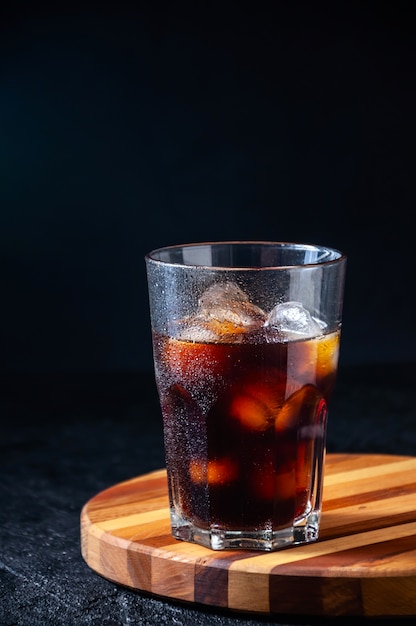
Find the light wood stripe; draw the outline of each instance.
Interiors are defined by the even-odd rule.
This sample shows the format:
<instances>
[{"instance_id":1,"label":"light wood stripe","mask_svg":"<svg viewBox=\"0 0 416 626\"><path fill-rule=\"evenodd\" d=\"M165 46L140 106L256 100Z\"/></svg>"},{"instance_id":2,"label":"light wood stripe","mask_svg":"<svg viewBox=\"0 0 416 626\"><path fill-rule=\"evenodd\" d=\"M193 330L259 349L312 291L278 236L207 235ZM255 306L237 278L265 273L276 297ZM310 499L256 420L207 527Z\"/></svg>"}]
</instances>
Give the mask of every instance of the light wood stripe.
<instances>
[{"instance_id":1,"label":"light wood stripe","mask_svg":"<svg viewBox=\"0 0 416 626\"><path fill-rule=\"evenodd\" d=\"M169 517L169 507L165 507L163 508L150 510L143 513L138 513L126 516L117 517L104 521L97 522L96 526L104 531L116 531L119 529L134 528L153 521L163 520Z\"/></svg>"},{"instance_id":2,"label":"light wood stripe","mask_svg":"<svg viewBox=\"0 0 416 626\"><path fill-rule=\"evenodd\" d=\"M350 526L352 533L355 529L360 529L364 525L370 525L374 526L378 520L385 520L385 524L392 525L405 521L406 513L409 513L411 518L414 518L416 506L415 497L414 493L390 498L386 497L381 500L372 501L368 499L365 504L361 503L354 505L340 507L336 509L325 512L325 502L323 508L321 528L321 535L325 536L325 531L332 529L341 528L346 532L346 528ZM397 517L402 519L394 520Z\"/></svg>"},{"instance_id":3,"label":"light wood stripe","mask_svg":"<svg viewBox=\"0 0 416 626\"><path fill-rule=\"evenodd\" d=\"M413 482L416 469L416 459L412 458L404 458L403 460L371 466L371 465L364 468L354 469L347 471L326 473L324 480L324 488L333 485L339 486L343 484L353 483L359 480L373 478L385 480L386 474L390 477L402 480L410 479L413 475Z\"/></svg>"},{"instance_id":4,"label":"light wood stripe","mask_svg":"<svg viewBox=\"0 0 416 626\"><path fill-rule=\"evenodd\" d=\"M386 617L416 616L416 458L387 455L329 455L327 457L321 532L319 542L269 553L239 550L215 552L198 545L174 540L171 535L165 470L158 470L107 489L86 503L81 513L81 545L84 559L93 570L115 582L164 597L232 609L269 614Z\"/></svg>"},{"instance_id":5,"label":"light wood stripe","mask_svg":"<svg viewBox=\"0 0 416 626\"><path fill-rule=\"evenodd\" d=\"M323 542L319 542L271 553L263 553L232 564L230 570L236 569L241 571L258 572L269 572L276 569L280 565L294 563L308 559L313 559L324 555L331 554L364 546L370 546L377 543L388 541L403 537L416 536L416 522L383 529L341 537ZM416 574L416 561L412 563L412 573ZM320 575L327 575L326 571Z\"/></svg>"}]
</instances>

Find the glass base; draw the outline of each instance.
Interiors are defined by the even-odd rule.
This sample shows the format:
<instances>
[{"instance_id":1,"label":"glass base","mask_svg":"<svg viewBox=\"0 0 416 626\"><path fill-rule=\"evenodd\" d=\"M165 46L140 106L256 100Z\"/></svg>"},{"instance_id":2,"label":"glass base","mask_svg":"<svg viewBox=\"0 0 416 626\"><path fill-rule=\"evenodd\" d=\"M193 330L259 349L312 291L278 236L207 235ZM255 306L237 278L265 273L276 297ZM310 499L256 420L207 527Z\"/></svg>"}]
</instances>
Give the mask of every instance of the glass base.
<instances>
[{"instance_id":1,"label":"glass base","mask_svg":"<svg viewBox=\"0 0 416 626\"><path fill-rule=\"evenodd\" d=\"M276 530L265 528L254 530L225 530L214 525L207 529L203 529L194 525L188 520L182 519L174 509L171 513L171 527L173 537L179 540L198 544L214 550L239 549L247 549L265 551L273 551L295 545L310 543L316 541L319 535L320 511L314 511L295 521L291 527Z\"/></svg>"}]
</instances>

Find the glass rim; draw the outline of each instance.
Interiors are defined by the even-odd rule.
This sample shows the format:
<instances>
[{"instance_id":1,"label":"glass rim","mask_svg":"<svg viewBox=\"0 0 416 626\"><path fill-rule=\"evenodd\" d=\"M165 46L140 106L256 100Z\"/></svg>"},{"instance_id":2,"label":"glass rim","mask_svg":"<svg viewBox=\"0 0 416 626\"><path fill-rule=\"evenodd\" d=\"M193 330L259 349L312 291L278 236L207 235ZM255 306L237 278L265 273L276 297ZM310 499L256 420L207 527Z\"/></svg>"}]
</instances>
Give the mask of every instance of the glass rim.
<instances>
[{"instance_id":1,"label":"glass rim","mask_svg":"<svg viewBox=\"0 0 416 626\"><path fill-rule=\"evenodd\" d=\"M322 267L340 263L346 261L346 254L334 247L319 244L288 241L258 240L220 240L216 241L208 241L168 245L156 248L145 254L145 260L156 264L189 268L199 268L203 269L233 271L237 270L246 271L279 270L301 268L305 268ZM304 250L327 252L336 255L335 258L325 260L302 263L271 265L209 265L202 263L191 263L187 262L171 261L164 259L156 258L157 254L176 250L207 247L208 246L232 246L241 247L245 246L274 247L285 248L299 251Z\"/></svg>"}]
</instances>

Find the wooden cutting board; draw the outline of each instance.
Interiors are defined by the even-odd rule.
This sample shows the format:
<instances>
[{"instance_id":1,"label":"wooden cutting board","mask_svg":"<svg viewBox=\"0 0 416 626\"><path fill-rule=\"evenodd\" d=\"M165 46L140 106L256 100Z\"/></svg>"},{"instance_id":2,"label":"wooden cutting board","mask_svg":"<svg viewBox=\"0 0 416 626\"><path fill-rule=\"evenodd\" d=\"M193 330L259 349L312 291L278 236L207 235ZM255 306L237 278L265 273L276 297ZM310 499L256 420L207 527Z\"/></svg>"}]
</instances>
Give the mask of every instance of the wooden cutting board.
<instances>
[{"instance_id":1,"label":"wooden cutting board","mask_svg":"<svg viewBox=\"0 0 416 626\"><path fill-rule=\"evenodd\" d=\"M238 550L232 551L215 551L193 544L175 540L170 533L166 471L159 470L116 485L98 494L84 505L81 515L82 554L88 566L104 577L122 585L172 599L248 612L308 615L388 617L416 616L416 458L390 455L361 455L327 454L321 536L317 543L289 548L270 553Z\"/></svg>"}]
</instances>

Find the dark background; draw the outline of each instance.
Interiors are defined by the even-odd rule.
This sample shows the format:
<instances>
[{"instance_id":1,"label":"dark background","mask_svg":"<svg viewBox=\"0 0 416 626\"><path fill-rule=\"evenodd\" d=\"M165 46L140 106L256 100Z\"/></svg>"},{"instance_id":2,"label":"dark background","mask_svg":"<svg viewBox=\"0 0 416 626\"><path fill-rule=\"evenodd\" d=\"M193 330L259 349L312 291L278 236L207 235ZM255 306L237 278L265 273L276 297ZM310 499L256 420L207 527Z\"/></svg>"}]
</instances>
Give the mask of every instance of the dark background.
<instances>
[{"instance_id":1,"label":"dark background","mask_svg":"<svg viewBox=\"0 0 416 626\"><path fill-rule=\"evenodd\" d=\"M2 272L2 369L19 372L138 371L152 369L144 254L153 248L176 243L226 239L299 240L341 248L349 256L341 364L404 362L414 360L415 338L411 301L414 288L415 54L415 24L411 1L386 3L197 2L189 5L173 3L34 3L3 8L0 30L0 172L0 248Z\"/></svg>"},{"instance_id":2,"label":"dark background","mask_svg":"<svg viewBox=\"0 0 416 626\"><path fill-rule=\"evenodd\" d=\"M82 505L106 487L164 466L162 420L154 383L144 255L155 247L178 243L226 239L294 240L334 246L348 253L348 261L340 374L328 424L328 452L415 455L416 441L413 389L416 376L414 317L415 249L414 239L416 112L414 2L203 2L183 3L117 2L23 3L15 0L0 7L0 380L4 385L0 395L0 624L27 626L81 626L134 624L233 625L291 623L319 626L321 618L252 617L173 603L122 588L96 575L81 558L79 521Z\"/></svg>"}]
</instances>

